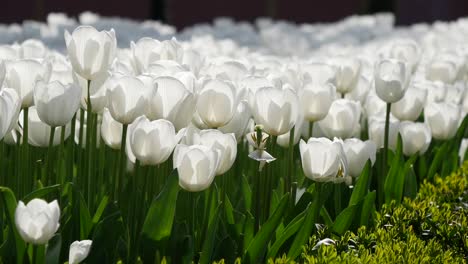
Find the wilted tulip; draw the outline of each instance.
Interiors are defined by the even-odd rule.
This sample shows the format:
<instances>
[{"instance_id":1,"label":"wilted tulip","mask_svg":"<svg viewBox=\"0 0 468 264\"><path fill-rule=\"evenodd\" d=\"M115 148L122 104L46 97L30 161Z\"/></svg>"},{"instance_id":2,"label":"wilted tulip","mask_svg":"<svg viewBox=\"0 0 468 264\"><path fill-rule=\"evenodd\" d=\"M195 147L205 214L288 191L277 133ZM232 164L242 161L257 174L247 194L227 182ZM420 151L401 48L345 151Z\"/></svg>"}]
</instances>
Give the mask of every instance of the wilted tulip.
<instances>
[{"instance_id":1,"label":"wilted tulip","mask_svg":"<svg viewBox=\"0 0 468 264\"><path fill-rule=\"evenodd\" d=\"M399 133L401 134L403 146L403 152L406 156L410 156L416 153L420 155L424 154L427 150L431 142L432 137L431 136L431 131L428 125L424 123L416 123L408 121L405 121L400 123Z\"/></svg>"},{"instance_id":2,"label":"wilted tulip","mask_svg":"<svg viewBox=\"0 0 468 264\"><path fill-rule=\"evenodd\" d=\"M336 137L343 138L343 139L351 137L355 134L356 130L360 130L360 126L359 122L361 113L361 105L357 102L346 99L338 99L333 102L327 115L324 119L318 122L320 127L327 137L331 138Z\"/></svg>"},{"instance_id":3,"label":"wilted tulip","mask_svg":"<svg viewBox=\"0 0 468 264\"><path fill-rule=\"evenodd\" d=\"M344 181L347 174L347 163L342 144L337 141L332 141L326 138L310 138L307 143L303 140L300 141L300 147L301 161L305 176L310 179L319 182L333 182L338 183Z\"/></svg>"},{"instance_id":4,"label":"wilted tulip","mask_svg":"<svg viewBox=\"0 0 468 264\"><path fill-rule=\"evenodd\" d=\"M369 139L373 141L376 144L377 148L383 148L384 146L385 119L377 118L377 119L368 121L368 129ZM399 121L394 119L389 119L389 148L395 151L398 137L399 127Z\"/></svg>"},{"instance_id":5,"label":"wilted tulip","mask_svg":"<svg viewBox=\"0 0 468 264\"><path fill-rule=\"evenodd\" d=\"M102 116L102 120L100 129L102 138L106 145L113 149L120 149L121 145L120 147L122 136L122 132L123 128L122 124L113 119L108 109L106 108L105 108Z\"/></svg>"},{"instance_id":6,"label":"wilted tulip","mask_svg":"<svg viewBox=\"0 0 468 264\"><path fill-rule=\"evenodd\" d=\"M93 80L98 76L104 73L108 70L116 56L117 44L114 30L106 31L97 31L93 26L79 26L71 34L67 31L64 32L65 40L69 58L75 72L83 78L87 80Z\"/></svg>"},{"instance_id":7,"label":"wilted tulip","mask_svg":"<svg viewBox=\"0 0 468 264\"><path fill-rule=\"evenodd\" d=\"M198 95L198 100L196 106L197 111L202 121L210 128L217 128L226 125L233 117L236 111L238 102L237 97L236 90L232 83L218 79L213 79L205 82Z\"/></svg>"},{"instance_id":8,"label":"wilted tulip","mask_svg":"<svg viewBox=\"0 0 468 264\"><path fill-rule=\"evenodd\" d=\"M219 150L220 157L220 162L216 171L216 175L221 175L227 172L232 166L236 158L237 152L237 142L234 133L225 134L218 130L214 129L209 129L200 131L199 136L199 140L198 144L214 149Z\"/></svg>"},{"instance_id":9,"label":"wilted tulip","mask_svg":"<svg viewBox=\"0 0 468 264\"><path fill-rule=\"evenodd\" d=\"M173 167L177 169L179 177L179 185L184 189L191 192L197 192L202 191L208 188L214 180L220 159L220 155L219 150L211 149L205 146L195 145L189 146L180 144L175 147L173 158Z\"/></svg>"},{"instance_id":10,"label":"wilted tulip","mask_svg":"<svg viewBox=\"0 0 468 264\"><path fill-rule=\"evenodd\" d=\"M42 81L38 81L34 90L34 101L39 118L45 123L52 127L56 127L63 126L70 122L75 114L79 107L81 95L81 88L73 83L72 84L64 85L57 81L46 83Z\"/></svg>"},{"instance_id":11,"label":"wilted tulip","mask_svg":"<svg viewBox=\"0 0 468 264\"><path fill-rule=\"evenodd\" d=\"M4 88L0 90L0 112L2 113L0 116L0 140L4 138L14 127L17 121L20 110L21 105L21 101L19 96L15 90L10 88Z\"/></svg>"},{"instance_id":12,"label":"wilted tulip","mask_svg":"<svg viewBox=\"0 0 468 264\"><path fill-rule=\"evenodd\" d=\"M157 85L157 89L150 100L148 107L147 114L148 118L152 120L161 119L166 119L173 123L177 131L188 125L191 121L195 106L195 95L189 90L185 86L182 82L175 78L166 76L155 78L154 81Z\"/></svg>"},{"instance_id":13,"label":"wilted tulip","mask_svg":"<svg viewBox=\"0 0 468 264\"><path fill-rule=\"evenodd\" d=\"M302 109L303 114L305 119L311 122L322 120L327 115L332 103L336 96L336 88L332 84L328 83L322 84L310 84L306 85L300 93L300 97Z\"/></svg>"},{"instance_id":14,"label":"wilted tulip","mask_svg":"<svg viewBox=\"0 0 468 264\"><path fill-rule=\"evenodd\" d=\"M24 241L37 245L42 245L47 243L52 238L59 227L60 213L60 209L56 199L52 203L48 203L44 200L35 198L25 205L21 200L19 202L15 212L15 223L18 231Z\"/></svg>"},{"instance_id":15,"label":"wilted tulip","mask_svg":"<svg viewBox=\"0 0 468 264\"><path fill-rule=\"evenodd\" d=\"M456 105L444 103L430 103L425 107L424 112L425 123L427 123L431 129L432 135L435 139L446 140L452 138L455 134L457 130L460 117L460 107Z\"/></svg>"},{"instance_id":16,"label":"wilted tulip","mask_svg":"<svg viewBox=\"0 0 468 264\"><path fill-rule=\"evenodd\" d=\"M90 251L92 244L92 240L83 240L81 241L75 241L70 245L69 254L69 258L68 263L71 264L77 264L83 261L88 255Z\"/></svg>"},{"instance_id":17,"label":"wilted tulip","mask_svg":"<svg viewBox=\"0 0 468 264\"><path fill-rule=\"evenodd\" d=\"M400 100L404 95L408 87L410 79L410 70L407 64L402 61L391 59L384 59L379 61L376 65L375 72L375 89L378 96L384 101L388 103L394 103Z\"/></svg>"},{"instance_id":18,"label":"wilted tulip","mask_svg":"<svg viewBox=\"0 0 468 264\"><path fill-rule=\"evenodd\" d=\"M253 109L253 113L256 123L263 125L264 131L271 135L276 136L284 134L291 130L295 123L299 114L299 100L297 95L293 89L287 87L283 88L275 87L265 87L257 90L255 94Z\"/></svg>"},{"instance_id":19,"label":"wilted tulip","mask_svg":"<svg viewBox=\"0 0 468 264\"><path fill-rule=\"evenodd\" d=\"M49 142L51 129L49 125L41 121L38 115L37 110L35 106L29 108L28 117L28 143L34 146L39 147L49 147ZM60 144L60 140L62 127L56 127L54 134L53 143L52 141L53 146ZM23 120L24 120L23 116L24 114L22 110L19 117L19 122L22 127L24 127ZM71 126L67 125L65 131L65 140L70 134L70 127Z\"/></svg>"},{"instance_id":20,"label":"wilted tulip","mask_svg":"<svg viewBox=\"0 0 468 264\"><path fill-rule=\"evenodd\" d=\"M166 161L169 157L179 141L182 134L176 135L175 129L171 122L162 119L151 121L144 117L137 123L130 136L130 140L132 151L136 158L140 161L142 165L157 165Z\"/></svg>"},{"instance_id":21,"label":"wilted tulip","mask_svg":"<svg viewBox=\"0 0 468 264\"><path fill-rule=\"evenodd\" d=\"M375 163L376 157L376 144L372 141L368 140L364 141L354 138L344 140L343 144L343 148L346 156L349 168L348 174L354 178L359 177L367 161L370 160L372 165Z\"/></svg>"},{"instance_id":22,"label":"wilted tulip","mask_svg":"<svg viewBox=\"0 0 468 264\"><path fill-rule=\"evenodd\" d=\"M137 117L144 114L147 106L149 92L143 82L136 77L130 76L116 76L109 79L107 94L109 111L115 120L125 125L132 123Z\"/></svg>"},{"instance_id":23,"label":"wilted tulip","mask_svg":"<svg viewBox=\"0 0 468 264\"><path fill-rule=\"evenodd\" d=\"M35 60L26 59L24 60L20 60L9 62L7 65L7 73L5 81L7 87L12 88L16 90L20 96L22 100L22 108L26 108L31 106L34 104L33 97L33 90L35 86L37 81L41 80L48 83L50 77L52 66L48 63L41 63Z\"/></svg>"},{"instance_id":24,"label":"wilted tulip","mask_svg":"<svg viewBox=\"0 0 468 264\"><path fill-rule=\"evenodd\" d=\"M392 105L391 112L394 116L400 120L405 121L403 120L415 121L420 115L425 105L427 96L427 90L420 89L415 87L411 87L413 88L408 89L404 97L400 100Z\"/></svg>"}]
</instances>

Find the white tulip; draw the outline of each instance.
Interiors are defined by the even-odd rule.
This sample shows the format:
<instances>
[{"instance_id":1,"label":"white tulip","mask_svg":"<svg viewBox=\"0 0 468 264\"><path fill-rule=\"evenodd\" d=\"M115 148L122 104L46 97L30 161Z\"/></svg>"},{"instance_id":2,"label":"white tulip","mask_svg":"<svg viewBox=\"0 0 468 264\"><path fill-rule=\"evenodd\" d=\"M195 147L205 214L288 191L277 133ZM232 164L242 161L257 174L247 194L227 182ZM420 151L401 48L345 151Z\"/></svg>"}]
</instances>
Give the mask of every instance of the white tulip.
<instances>
[{"instance_id":1,"label":"white tulip","mask_svg":"<svg viewBox=\"0 0 468 264\"><path fill-rule=\"evenodd\" d=\"M92 240L83 240L81 241L75 241L70 245L69 254L69 258L68 263L71 264L77 264L83 261L88 255L90 251L92 244Z\"/></svg>"},{"instance_id":2,"label":"white tulip","mask_svg":"<svg viewBox=\"0 0 468 264\"><path fill-rule=\"evenodd\" d=\"M60 209L56 199L50 203L38 198L32 200L25 205L21 200L19 202L15 212L15 222L17 230L25 242L40 245L46 244L54 235L57 231L60 225L59 223L60 217Z\"/></svg>"},{"instance_id":3,"label":"white tulip","mask_svg":"<svg viewBox=\"0 0 468 264\"><path fill-rule=\"evenodd\" d=\"M344 94L351 92L355 88L357 83L359 79L361 67L361 63L359 59L346 57L337 57L332 59L330 63L336 68L336 82L335 84L337 92Z\"/></svg>"},{"instance_id":4,"label":"white tulip","mask_svg":"<svg viewBox=\"0 0 468 264\"><path fill-rule=\"evenodd\" d=\"M227 172L232 166L236 158L237 152L237 142L234 133L225 134L218 130L214 129L209 129L200 131L199 136L199 140L198 144L214 149L219 150L220 158L220 162L216 171L216 175L221 175Z\"/></svg>"},{"instance_id":5,"label":"white tulip","mask_svg":"<svg viewBox=\"0 0 468 264\"><path fill-rule=\"evenodd\" d=\"M265 87L257 90L255 94L253 109L253 113L256 123L262 125L264 130L269 134L275 136L284 134L291 130L295 123L299 114L299 100L296 92L292 89L287 87L283 88L275 87Z\"/></svg>"},{"instance_id":6,"label":"white tulip","mask_svg":"<svg viewBox=\"0 0 468 264\"><path fill-rule=\"evenodd\" d=\"M224 133L234 133L238 143L241 142L242 138L244 135L246 131L249 120L251 120L251 114L248 105L246 101L242 101L239 103L233 118L224 126L217 128Z\"/></svg>"},{"instance_id":7,"label":"white tulip","mask_svg":"<svg viewBox=\"0 0 468 264\"><path fill-rule=\"evenodd\" d=\"M220 159L220 155L219 150L211 149L205 146L197 145L188 146L180 144L175 147L173 158L173 167L177 169L179 177L179 185L184 189L191 192L197 192L202 191L208 188L214 180Z\"/></svg>"},{"instance_id":8,"label":"white tulip","mask_svg":"<svg viewBox=\"0 0 468 264\"><path fill-rule=\"evenodd\" d=\"M391 59L384 59L379 61L376 65L375 72L375 89L378 96L384 101L388 103L394 103L400 100L404 95L408 87L410 79L410 71L409 66L402 61Z\"/></svg>"},{"instance_id":9,"label":"white tulip","mask_svg":"<svg viewBox=\"0 0 468 264\"><path fill-rule=\"evenodd\" d=\"M182 134L176 135L175 129L171 122L162 119L151 121L144 117L135 126L130 137L132 151L136 158L140 161L142 165L157 165L166 161L169 157L180 139L181 135Z\"/></svg>"},{"instance_id":10,"label":"white tulip","mask_svg":"<svg viewBox=\"0 0 468 264\"><path fill-rule=\"evenodd\" d=\"M48 51L46 47L42 41L35 39L29 39L27 40L26 40L20 45L22 50L23 56L23 58L34 59L42 59L46 57Z\"/></svg>"},{"instance_id":11,"label":"white tulip","mask_svg":"<svg viewBox=\"0 0 468 264\"><path fill-rule=\"evenodd\" d=\"M81 88L74 84L63 85L57 81L49 83L46 83L42 81L37 81L34 91L34 101L39 118L45 123L52 127L64 126L71 121L79 107L81 95Z\"/></svg>"},{"instance_id":12,"label":"white tulip","mask_svg":"<svg viewBox=\"0 0 468 264\"><path fill-rule=\"evenodd\" d=\"M397 118L402 121L407 120L411 121L415 121L419 117L422 112L426 102L427 94L427 90L421 89L414 87L408 89L404 97L400 100L392 105L391 109L391 113Z\"/></svg>"},{"instance_id":13,"label":"white tulip","mask_svg":"<svg viewBox=\"0 0 468 264\"><path fill-rule=\"evenodd\" d=\"M0 140L4 138L8 134L10 133L15 126L17 122L20 111L21 103L20 97L14 89L8 88L0 89L0 112L2 113L0 116Z\"/></svg>"},{"instance_id":14,"label":"white tulip","mask_svg":"<svg viewBox=\"0 0 468 264\"><path fill-rule=\"evenodd\" d=\"M161 42L155 39L145 37L140 39L135 43L131 41L131 48L136 67L138 73L144 73L147 69L150 64L160 59L160 54L162 47Z\"/></svg>"},{"instance_id":15,"label":"white tulip","mask_svg":"<svg viewBox=\"0 0 468 264\"><path fill-rule=\"evenodd\" d=\"M359 103L354 101L351 101L347 99L338 99L333 102L327 115L324 119L318 122L318 124L327 137L331 138L336 137L342 138L344 139L353 136L356 130L359 129L360 124L359 123L361 112L361 107Z\"/></svg>"},{"instance_id":16,"label":"white tulip","mask_svg":"<svg viewBox=\"0 0 468 264\"><path fill-rule=\"evenodd\" d=\"M115 76L110 79L108 83L107 97L108 99L108 108L113 118L117 121L125 125L132 123L137 117L144 114L147 106L149 91L141 80L136 77L130 76Z\"/></svg>"},{"instance_id":17,"label":"white tulip","mask_svg":"<svg viewBox=\"0 0 468 264\"><path fill-rule=\"evenodd\" d=\"M38 115L37 110L35 106L29 108L28 113L28 143L34 146L39 147L49 147L49 142L51 127L47 124L41 121ZM60 139L61 135L62 127L56 127L54 134L53 143L52 141L53 146L60 144ZM24 113L22 110L19 117L19 122L22 127L24 127L23 121L24 119L23 117ZM65 139L67 139L70 134L70 127L68 124L65 129Z\"/></svg>"},{"instance_id":18,"label":"white tulip","mask_svg":"<svg viewBox=\"0 0 468 264\"><path fill-rule=\"evenodd\" d=\"M302 128L305 120L304 119L303 115L299 114L297 119L295 125L293 142L293 146L297 144L301 138ZM291 131L290 131L286 133L278 136L277 139L277 144L284 148L289 148L289 144L290 136Z\"/></svg>"},{"instance_id":19,"label":"white tulip","mask_svg":"<svg viewBox=\"0 0 468 264\"><path fill-rule=\"evenodd\" d=\"M106 145L113 149L120 149L121 145L122 133L123 128L122 124L113 119L108 109L106 108L105 108L102 116L102 120L100 130L102 138Z\"/></svg>"},{"instance_id":20,"label":"white tulip","mask_svg":"<svg viewBox=\"0 0 468 264\"><path fill-rule=\"evenodd\" d=\"M337 75L337 71L334 67L324 63L311 63L303 66L302 70L303 70L305 76L304 78L307 83L312 83L318 85L327 84L325 83L335 84L336 82Z\"/></svg>"},{"instance_id":21,"label":"white tulip","mask_svg":"<svg viewBox=\"0 0 468 264\"><path fill-rule=\"evenodd\" d=\"M401 134L403 146L403 151L404 155L409 156L414 155L412 154L419 153L420 156L425 153L429 147L432 138L430 129L428 125L424 123L416 123L408 121L405 121L400 123L399 133Z\"/></svg>"},{"instance_id":22,"label":"white tulip","mask_svg":"<svg viewBox=\"0 0 468 264\"><path fill-rule=\"evenodd\" d=\"M366 77L362 76L360 76L355 88L350 92L346 94L345 98L348 99L360 102L362 104L364 104L370 91L371 83Z\"/></svg>"},{"instance_id":23,"label":"white tulip","mask_svg":"<svg viewBox=\"0 0 468 264\"><path fill-rule=\"evenodd\" d=\"M88 91L89 89L92 112L100 114L104 109L107 105L107 87L108 83L107 82L110 76L108 72L104 72L95 76L90 83L90 87L88 87L88 81L81 77L75 73L72 74L74 82L80 86L82 91L81 94L81 108L87 111Z\"/></svg>"},{"instance_id":24,"label":"white tulip","mask_svg":"<svg viewBox=\"0 0 468 264\"><path fill-rule=\"evenodd\" d=\"M347 163L343 148L341 143L337 141L332 141L326 138L310 138L307 143L303 140L300 141L300 147L301 161L305 176L310 179L319 182L333 182L338 183L344 181L347 174Z\"/></svg>"},{"instance_id":25,"label":"white tulip","mask_svg":"<svg viewBox=\"0 0 468 264\"><path fill-rule=\"evenodd\" d=\"M416 70L420 57L421 50L416 42L410 39L404 39L393 42L391 45L389 57L392 58L405 61L407 62L412 72Z\"/></svg>"},{"instance_id":26,"label":"white tulip","mask_svg":"<svg viewBox=\"0 0 468 264\"><path fill-rule=\"evenodd\" d=\"M87 80L93 80L108 70L116 56L117 44L114 30L106 31L97 31L93 26L79 26L71 34L66 30L64 35L69 58L75 72L83 78Z\"/></svg>"},{"instance_id":27,"label":"white tulip","mask_svg":"<svg viewBox=\"0 0 468 264\"><path fill-rule=\"evenodd\" d=\"M373 120L369 120L368 125L368 129L369 139L375 143L378 148L383 148L384 146L385 119L377 118ZM388 145L390 149L395 150L397 142L399 129L399 121L391 118L389 121L389 138Z\"/></svg>"},{"instance_id":28,"label":"white tulip","mask_svg":"<svg viewBox=\"0 0 468 264\"><path fill-rule=\"evenodd\" d=\"M41 80L48 83L50 76L52 67L50 63L42 63L38 61L34 60L24 59L26 60L20 60L9 62L7 65L7 72L5 81L7 87L15 89L20 96L22 100L22 108L26 108L31 106L34 104L33 95L33 90L35 86L37 81Z\"/></svg>"},{"instance_id":29,"label":"white tulip","mask_svg":"<svg viewBox=\"0 0 468 264\"><path fill-rule=\"evenodd\" d=\"M431 62L427 64L425 74L426 72L426 78L431 81L439 81L448 84L450 84L454 82L457 76L458 72L458 66L455 58L448 54L438 54Z\"/></svg>"},{"instance_id":30,"label":"white tulip","mask_svg":"<svg viewBox=\"0 0 468 264\"><path fill-rule=\"evenodd\" d=\"M347 160L349 168L348 174L354 178L359 177L367 161L370 160L372 165L375 163L376 157L376 144L372 141L368 140L364 141L354 138L350 138L352 139L347 139L343 141L343 147Z\"/></svg>"},{"instance_id":31,"label":"white tulip","mask_svg":"<svg viewBox=\"0 0 468 264\"><path fill-rule=\"evenodd\" d=\"M425 107L424 111L424 115L425 121L429 126L431 130L432 136L436 139L442 140L446 140L452 138L455 134L457 130L460 117L460 107L456 105L444 103L430 103Z\"/></svg>"},{"instance_id":32,"label":"white tulip","mask_svg":"<svg viewBox=\"0 0 468 264\"><path fill-rule=\"evenodd\" d=\"M199 93L196 108L201 119L209 128L217 128L226 125L233 117L236 111L238 102L236 94L236 90L232 83L218 79L213 79L206 82Z\"/></svg>"},{"instance_id":33,"label":"white tulip","mask_svg":"<svg viewBox=\"0 0 468 264\"><path fill-rule=\"evenodd\" d=\"M327 115L332 104L336 96L336 88L332 84L328 83L314 85L310 84L306 85L300 93L300 99L304 118L310 122L313 122L321 120Z\"/></svg>"}]
</instances>

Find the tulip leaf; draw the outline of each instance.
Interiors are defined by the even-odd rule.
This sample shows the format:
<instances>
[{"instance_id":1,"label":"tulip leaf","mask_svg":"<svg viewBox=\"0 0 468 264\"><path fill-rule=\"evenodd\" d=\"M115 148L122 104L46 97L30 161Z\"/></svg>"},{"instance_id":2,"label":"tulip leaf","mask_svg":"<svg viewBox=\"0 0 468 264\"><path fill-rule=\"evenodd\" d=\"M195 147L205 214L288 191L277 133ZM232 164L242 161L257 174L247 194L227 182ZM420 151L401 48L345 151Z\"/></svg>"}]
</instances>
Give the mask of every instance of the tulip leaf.
<instances>
[{"instance_id":1,"label":"tulip leaf","mask_svg":"<svg viewBox=\"0 0 468 264\"><path fill-rule=\"evenodd\" d=\"M244 261L247 263L259 263L263 262L263 257L266 250L269 242L274 234L277 227L280 224L287 207L289 198L289 194L285 194L280 201L278 205L272 215L262 226L248 247L246 252L244 256Z\"/></svg>"},{"instance_id":2,"label":"tulip leaf","mask_svg":"<svg viewBox=\"0 0 468 264\"><path fill-rule=\"evenodd\" d=\"M390 169L387 175L385 180L384 187L385 202L389 204L391 200L397 200L399 203L398 194L399 192L397 184L399 181L398 177L399 177L400 166L403 161L402 150L403 146L402 145L402 138L400 134L398 134L397 146L396 151L391 164Z\"/></svg>"},{"instance_id":3,"label":"tulip leaf","mask_svg":"<svg viewBox=\"0 0 468 264\"><path fill-rule=\"evenodd\" d=\"M439 171L441 165L446 157L446 154L448 150L449 145L448 142L446 142L442 144L442 145L437 151L432 161L428 171L427 178L430 180L432 180L437 172Z\"/></svg>"},{"instance_id":4,"label":"tulip leaf","mask_svg":"<svg viewBox=\"0 0 468 264\"><path fill-rule=\"evenodd\" d=\"M90 213L85 201L81 193L77 192L76 193L78 194L79 198L79 209L80 215L79 213L80 223L80 240L87 239L91 231L92 227L92 221Z\"/></svg>"},{"instance_id":5,"label":"tulip leaf","mask_svg":"<svg viewBox=\"0 0 468 264\"><path fill-rule=\"evenodd\" d=\"M342 211L336 218L333 224L332 228L333 232L338 233L336 234L342 235L350 227L355 215L357 207L358 204L354 204L349 206Z\"/></svg>"},{"instance_id":6,"label":"tulip leaf","mask_svg":"<svg viewBox=\"0 0 468 264\"><path fill-rule=\"evenodd\" d=\"M213 250L215 246L216 233L218 228L219 220L220 216L219 216L221 209L222 204L219 204L216 209L214 213L214 215L209 222L207 231L203 245L202 250L200 257L199 263L202 264L207 264L212 262Z\"/></svg>"},{"instance_id":7,"label":"tulip leaf","mask_svg":"<svg viewBox=\"0 0 468 264\"><path fill-rule=\"evenodd\" d=\"M371 169L371 162L369 159L366 163L364 168L353 189L350 200L349 201L349 206L355 205L357 204L364 198L368 191L370 179Z\"/></svg>"},{"instance_id":8,"label":"tulip leaf","mask_svg":"<svg viewBox=\"0 0 468 264\"><path fill-rule=\"evenodd\" d=\"M363 226L368 226L372 215L373 215L375 211L375 207L376 191L371 191L373 192L368 193L364 199L363 202L362 209L360 217L360 225Z\"/></svg>"},{"instance_id":9,"label":"tulip leaf","mask_svg":"<svg viewBox=\"0 0 468 264\"><path fill-rule=\"evenodd\" d=\"M160 241L169 237L172 229L176 209L177 199L180 188L178 182L177 170L175 170L170 174L166 184L161 192L152 202L143 225L142 232L144 236L154 241Z\"/></svg>"},{"instance_id":10,"label":"tulip leaf","mask_svg":"<svg viewBox=\"0 0 468 264\"><path fill-rule=\"evenodd\" d=\"M286 227L277 238L274 243L271 247L268 252L268 256L267 257L268 259L276 257L279 251L286 241L294 235L300 228L304 222L306 211L305 211L295 217Z\"/></svg>"},{"instance_id":11,"label":"tulip leaf","mask_svg":"<svg viewBox=\"0 0 468 264\"><path fill-rule=\"evenodd\" d=\"M406 174L405 179L404 195L413 199L416 197L418 185L415 172L414 171L411 167Z\"/></svg>"},{"instance_id":12,"label":"tulip leaf","mask_svg":"<svg viewBox=\"0 0 468 264\"><path fill-rule=\"evenodd\" d=\"M104 196L101 201L92 219L92 221L93 225L94 225L99 222L108 204L109 198L108 196Z\"/></svg>"},{"instance_id":13,"label":"tulip leaf","mask_svg":"<svg viewBox=\"0 0 468 264\"><path fill-rule=\"evenodd\" d=\"M1 202L2 202L7 221L11 231L13 232L15 243L15 250L17 259L17 263L19 264L23 263L24 254L25 252L26 246L24 242L18 232L15 225L15 211L17 206L17 202L15 196L12 191L8 188L4 187L0 187L1 198L2 198Z\"/></svg>"},{"instance_id":14,"label":"tulip leaf","mask_svg":"<svg viewBox=\"0 0 468 264\"><path fill-rule=\"evenodd\" d=\"M61 186L60 184L56 184L56 185L49 186L38 189L30 193L23 198L23 201L26 203L33 199L37 198L41 198L47 195L48 194L58 190Z\"/></svg>"},{"instance_id":15,"label":"tulip leaf","mask_svg":"<svg viewBox=\"0 0 468 264\"><path fill-rule=\"evenodd\" d=\"M246 251L248 246L250 245L252 241L254 236L254 231L255 219L248 211L247 213L243 229L244 236L243 239L243 249L244 253Z\"/></svg>"},{"instance_id":16,"label":"tulip leaf","mask_svg":"<svg viewBox=\"0 0 468 264\"><path fill-rule=\"evenodd\" d=\"M247 178L244 175L242 178L242 182L241 184L243 197L245 204L246 211L251 212L252 196L252 191L248 182Z\"/></svg>"},{"instance_id":17,"label":"tulip leaf","mask_svg":"<svg viewBox=\"0 0 468 264\"><path fill-rule=\"evenodd\" d=\"M45 263L50 264L58 264L60 260L60 254L62 243L62 239L60 234L56 234L48 243L47 245L47 249L45 259Z\"/></svg>"}]
</instances>

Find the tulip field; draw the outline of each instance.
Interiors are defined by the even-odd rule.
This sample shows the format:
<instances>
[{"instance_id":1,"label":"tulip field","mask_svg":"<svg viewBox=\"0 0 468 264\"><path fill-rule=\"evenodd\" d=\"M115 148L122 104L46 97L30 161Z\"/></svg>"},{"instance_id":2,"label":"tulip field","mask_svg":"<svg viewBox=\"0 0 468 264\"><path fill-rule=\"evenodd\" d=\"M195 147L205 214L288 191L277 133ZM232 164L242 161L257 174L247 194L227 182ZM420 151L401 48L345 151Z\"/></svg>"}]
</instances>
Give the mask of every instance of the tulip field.
<instances>
[{"instance_id":1,"label":"tulip field","mask_svg":"<svg viewBox=\"0 0 468 264\"><path fill-rule=\"evenodd\" d=\"M25 21L21 24L0 26L0 263L214 263L289 263L294 261L312 263L305 251L338 244L345 237L382 223L380 213L395 205L417 203L426 190L463 166L468 138L468 19L395 28L392 15L354 16L332 24L298 24L259 18L255 23L239 22L224 18L176 31L172 26L153 21L142 22L83 13L76 19L60 14L50 14L46 22ZM310 240L325 232L326 238L310 245Z\"/></svg>"}]
</instances>

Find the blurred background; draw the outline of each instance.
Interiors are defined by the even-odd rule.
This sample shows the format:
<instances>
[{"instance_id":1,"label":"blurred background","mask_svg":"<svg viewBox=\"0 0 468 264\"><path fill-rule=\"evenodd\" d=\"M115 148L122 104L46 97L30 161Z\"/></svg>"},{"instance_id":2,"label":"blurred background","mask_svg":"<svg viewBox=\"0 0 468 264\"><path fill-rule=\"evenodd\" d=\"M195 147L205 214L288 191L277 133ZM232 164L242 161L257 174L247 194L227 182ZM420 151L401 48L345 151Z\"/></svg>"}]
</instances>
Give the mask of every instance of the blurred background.
<instances>
[{"instance_id":1,"label":"blurred background","mask_svg":"<svg viewBox=\"0 0 468 264\"><path fill-rule=\"evenodd\" d=\"M148 19L159 20L175 26L179 29L198 23L211 22L213 18L221 16L229 16L237 20L252 21L258 17L271 17L275 19L283 19L300 23L305 22L329 22L336 21L353 14L370 14L378 12L391 12L395 14L397 24L404 25L422 22L432 22L438 20L453 20L459 17L468 16L468 0L328 0L324 1L308 0L131 0L3 0L0 9L0 23L8 23L21 22L25 20L44 20L49 12L63 12L72 16L77 15L84 11L91 11L106 16L114 16L125 17L142 20Z\"/></svg>"}]
</instances>

